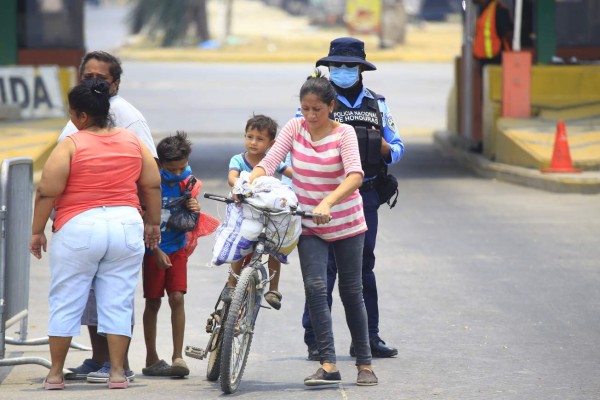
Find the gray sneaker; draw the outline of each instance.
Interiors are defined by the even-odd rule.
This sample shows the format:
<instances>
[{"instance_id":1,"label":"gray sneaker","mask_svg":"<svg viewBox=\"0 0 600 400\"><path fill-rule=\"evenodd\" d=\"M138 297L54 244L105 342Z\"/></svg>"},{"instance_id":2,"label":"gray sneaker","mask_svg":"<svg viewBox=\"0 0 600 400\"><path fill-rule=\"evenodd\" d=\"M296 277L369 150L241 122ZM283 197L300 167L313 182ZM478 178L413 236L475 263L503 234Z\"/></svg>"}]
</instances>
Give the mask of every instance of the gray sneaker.
<instances>
[{"instance_id":1,"label":"gray sneaker","mask_svg":"<svg viewBox=\"0 0 600 400\"><path fill-rule=\"evenodd\" d=\"M75 368L67 368L70 372L64 375L65 380L86 380L89 373L94 372L102 368L102 364L97 363L92 359L85 359L81 365Z\"/></svg>"},{"instance_id":2,"label":"gray sneaker","mask_svg":"<svg viewBox=\"0 0 600 400\"><path fill-rule=\"evenodd\" d=\"M105 362L102 368L95 372L92 372L87 375L87 382L94 383L107 383L109 379L110 369L110 362ZM125 370L125 375L131 383L135 378L135 373L130 370Z\"/></svg>"}]
</instances>

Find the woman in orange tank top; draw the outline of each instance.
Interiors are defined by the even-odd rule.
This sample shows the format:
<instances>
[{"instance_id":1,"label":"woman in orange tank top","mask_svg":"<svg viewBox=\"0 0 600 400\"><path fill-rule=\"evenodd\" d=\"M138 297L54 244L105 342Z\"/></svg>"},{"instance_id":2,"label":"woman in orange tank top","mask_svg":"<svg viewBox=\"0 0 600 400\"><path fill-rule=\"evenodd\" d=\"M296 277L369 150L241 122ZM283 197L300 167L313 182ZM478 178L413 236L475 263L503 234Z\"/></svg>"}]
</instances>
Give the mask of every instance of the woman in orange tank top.
<instances>
[{"instance_id":1,"label":"woman in orange tank top","mask_svg":"<svg viewBox=\"0 0 600 400\"><path fill-rule=\"evenodd\" d=\"M95 288L98 304L98 332L106 334L110 352L111 369L108 388L127 388L128 381L124 374L123 363L131 333L131 318L133 311L133 299L144 252L144 245L154 249L160 241L160 214L161 202L160 177L157 166L150 152L131 131L120 128L112 128L109 113L108 83L92 79L83 81L69 92L70 119L80 130L58 144L46 161L36 192L30 251L38 260L48 245L44 231L52 210L56 210L50 254L49 326L48 332L52 366L42 386L46 389L64 389L63 367L72 337L79 334L81 317L91 286ZM138 185L147 211L142 221L138 197Z\"/></svg>"}]
</instances>

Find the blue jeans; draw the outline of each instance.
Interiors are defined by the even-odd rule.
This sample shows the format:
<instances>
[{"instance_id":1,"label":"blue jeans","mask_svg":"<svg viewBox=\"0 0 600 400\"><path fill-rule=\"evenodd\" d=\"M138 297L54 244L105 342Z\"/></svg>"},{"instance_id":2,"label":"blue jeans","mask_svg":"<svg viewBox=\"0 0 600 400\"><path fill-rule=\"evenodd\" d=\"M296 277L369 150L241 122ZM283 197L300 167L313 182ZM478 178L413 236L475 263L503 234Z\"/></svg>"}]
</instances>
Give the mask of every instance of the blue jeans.
<instances>
[{"instance_id":1,"label":"blue jeans","mask_svg":"<svg viewBox=\"0 0 600 400\"><path fill-rule=\"evenodd\" d=\"M375 274L374 275L375 257L374 252L378 227L378 219L379 197L375 189L360 192L363 202L363 210L368 230L365 234L364 239L364 246L362 256L362 274L363 296L367 313L369 338L378 337L379 333L379 320L378 297ZM329 253L327 272L328 303L330 310L332 306L332 293L335 285L337 273L337 267L332 249ZM305 309L302 319L302 323L305 330L304 340L307 345L315 344L315 337L307 305L305 303Z\"/></svg>"},{"instance_id":2,"label":"blue jeans","mask_svg":"<svg viewBox=\"0 0 600 400\"><path fill-rule=\"evenodd\" d=\"M337 269L339 276L339 292L345 311L346 319L356 351L356 365L371 364L371 355L369 341L366 310L362 294L362 258L364 239L364 233L353 237L328 243L316 236L302 235L299 241L298 249L308 308L313 325L315 339L320 353L321 363L336 363L336 358L332 326L331 312L328 304L327 277L327 264L331 246L337 262Z\"/></svg>"}]
</instances>

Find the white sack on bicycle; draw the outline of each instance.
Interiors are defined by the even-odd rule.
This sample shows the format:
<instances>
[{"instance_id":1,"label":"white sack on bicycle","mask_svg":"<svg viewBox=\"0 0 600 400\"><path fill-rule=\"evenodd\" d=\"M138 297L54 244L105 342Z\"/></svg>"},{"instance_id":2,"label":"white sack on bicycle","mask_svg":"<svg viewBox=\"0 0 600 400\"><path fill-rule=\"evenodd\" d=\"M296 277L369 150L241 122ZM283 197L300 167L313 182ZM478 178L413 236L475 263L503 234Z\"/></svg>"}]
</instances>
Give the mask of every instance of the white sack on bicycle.
<instances>
[{"instance_id":1,"label":"white sack on bicycle","mask_svg":"<svg viewBox=\"0 0 600 400\"><path fill-rule=\"evenodd\" d=\"M262 228L259 213L246 205L239 206L234 204L228 204L224 222L217 230L213 252L212 265L219 265L232 262L240 259L251 253ZM251 185L247 181L247 172L242 172L232 191L245 197L245 201L257 207L279 210L289 210L289 205L298 206L298 201L296 195L289 186L283 183L279 179L268 176L259 177ZM300 217L288 215L272 216L266 232L267 236L271 241L267 243L266 250L269 254L273 254L281 263L288 264L287 257L297 245L299 237L302 231Z\"/></svg>"}]
</instances>

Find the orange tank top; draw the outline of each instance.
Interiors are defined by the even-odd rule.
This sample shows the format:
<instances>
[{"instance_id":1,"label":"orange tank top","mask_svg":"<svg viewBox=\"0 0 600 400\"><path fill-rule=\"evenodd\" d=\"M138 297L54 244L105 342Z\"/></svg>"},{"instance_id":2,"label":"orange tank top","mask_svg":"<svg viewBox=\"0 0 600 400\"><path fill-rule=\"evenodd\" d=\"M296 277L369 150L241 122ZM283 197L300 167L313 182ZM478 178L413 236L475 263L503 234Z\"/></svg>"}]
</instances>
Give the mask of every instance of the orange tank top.
<instances>
[{"instance_id":1,"label":"orange tank top","mask_svg":"<svg viewBox=\"0 0 600 400\"><path fill-rule=\"evenodd\" d=\"M130 206L141 210L138 197L137 182L141 174L142 162L142 152L141 143L134 133L126 129L119 128L109 135L101 135L88 131L79 131L67 137L75 143L76 149L70 165L70 172L64 192L57 199L55 205L56 213L52 231L57 231L68 221L75 216L90 209L105 206Z\"/></svg>"}]
</instances>

